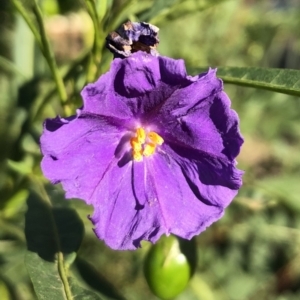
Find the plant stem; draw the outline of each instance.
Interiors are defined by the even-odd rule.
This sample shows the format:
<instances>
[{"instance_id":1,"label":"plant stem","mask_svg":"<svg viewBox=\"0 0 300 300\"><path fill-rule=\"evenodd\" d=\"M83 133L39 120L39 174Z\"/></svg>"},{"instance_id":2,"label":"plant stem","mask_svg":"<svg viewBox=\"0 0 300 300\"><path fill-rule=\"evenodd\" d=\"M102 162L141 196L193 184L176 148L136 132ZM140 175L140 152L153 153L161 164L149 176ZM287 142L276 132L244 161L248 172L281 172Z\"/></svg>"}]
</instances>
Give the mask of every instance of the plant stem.
<instances>
[{"instance_id":1,"label":"plant stem","mask_svg":"<svg viewBox=\"0 0 300 300\"><path fill-rule=\"evenodd\" d=\"M96 7L95 2L90 0L85 0L87 7L88 12L93 22L94 28L94 43L92 52L93 54L90 58L87 69L87 82L94 81L95 77L99 75L98 72L98 68L100 64L101 60L102 52L102 48L103 44L102 39L102 35L100 31L100 23Z\"/></svg>"},{"instance_id":2,"label":"plant stem","mask_svg":"<svg viewBox=\"0 0 300 300\"><path fill-rule=\"evenodd\" d=\"M30 119L32 123L36 121L38 117L42 112L47 104L52 100L55 94L56 89L54 85L44 97L42 102L36 101L32 107L30 111ZM90 53L86 52L81 55L71 66L66 72L63 76L63 80L65 81L71 78L72 78L73 74L75 73L78 66L86 65L88 62Z\"/></svg>"},{"instance_id":3,"label":"plant stem","mask_svg":"<svg viewBox=\"0 0 300 300\"><path fill-rule=\"evenodd\" d=\"M62 77L59 72L51 47L46 35L45 28L44 26L42 13L38 5L37 4L36 0L34 0L33 3L33 11L36 17L40 32L41 40L44 50L44 55L47 61L53 76L57 89L60 99L63 105L65 105L67 100L67 95L64 83Z\"/></svg>"},{"instance_id":4,"label":"plant stem","mask_svg":"<svg viewBox=\"0 0 300 300\"><path fill-rule=\"evenodd\" d=\"M24 8L21 2L17 0L12 0L12 2L16 10L18 11L25 21L33 34L40 48L41 52L45 55L44 49L39 32L38 31L35 26L27 12Z\"/></svg>"}]
</instances>

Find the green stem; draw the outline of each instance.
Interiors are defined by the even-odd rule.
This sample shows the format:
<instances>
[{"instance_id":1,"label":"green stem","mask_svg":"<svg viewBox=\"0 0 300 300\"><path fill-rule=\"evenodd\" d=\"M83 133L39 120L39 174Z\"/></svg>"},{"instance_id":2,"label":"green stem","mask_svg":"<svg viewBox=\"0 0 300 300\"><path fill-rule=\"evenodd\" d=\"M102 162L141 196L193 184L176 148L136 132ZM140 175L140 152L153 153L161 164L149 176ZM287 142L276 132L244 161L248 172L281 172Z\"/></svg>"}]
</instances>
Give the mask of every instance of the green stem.
<instances>
[{"instance_id":1,"label":"green stem","mask_svg":"<svg viewBox=\"0 0 300 300\"><path fill-rule=\"evenodd\" d=\"M25 75L21 72L20 71L11 61L0 55L0 68L8 71L9 72L13 73L18 76L21 77L23 78L21 79L27 79Z\"/></svg>"},{"instance_id":2,"label":"green stem","mask_svg":"<svg viewBox=\"0 0 300 300\"><path fill-rule=\"evenodd\" d=\"M64 263L64 259L63 254L62 252L58 252L57 256L58 260L58 268L61 279L63 283L66 296L68 300L72 300L73 298L72 294L68 280L66 271Z\"/></svg>"},{"instance_id":3,"label":"green stem","mask_svg":"<svg viewBox=\"0 0 300 300\"><path fill-rule=\"evenodd\" d=\"M98 74L97 70L99 65L101 61L102 51L102 46L103 44L102 39L102 35L100 31L100 23L95 3L95 1L89 0L85 0L87 7L88 12L93 22L94 28L94 43L92 52L93 54L91 58L92 60L89 61L87 71L87 81L93 81Z\"/></svg>"},{"instance_id":4,"label":"green stem","mask_svg":"<svg viewBox=\"0 0 300 300\"><path fill-rule=\"evenodd\" d=\"M119 24L126 15L123 14L126 12L128 12L129 9L132 4L133 4L134 0L128 0L123 2L125 3L120 7L118 11L113 14L113 18L109 23L108 27L106 29L107 32L112 32L110 31L116 30L119 25Z\"/></svg>"},{"instance_id":5,"label":"green stem","mask_svg":"<svg viewBox=\"0 0 300 300\"><path fill-rule=\"evenodd\" d=\"M24 8L21 2L17 0L12 0L12 2L15 8L20 14L23 18L27 24L34 36L42 53L45 55L44 49L39 32L38 31L35 26L27 12Z\"/></svg>"},{"instance_id":6,"label":"green stem","mask_svg":"<svg viewBox=\"0 0 300 300\"><path fill-rule=\"evenodd\" d=\"M34 123L38 118L39 117L46 106L53 98L56 90L55 87L51 87L51 88L44 98L42 102L35 101L34 106L33 104L30 113L30 117L31 123ZM79 66L86 65L88 62L89 57L89 53L85 53L79 57L66 72L63 76L63 80L65 81L73 77L75 72L78 67Z\"/></svg>"},{"instance_id":7,"label":"green stem","mask_svg":"<svg viewBox=\"0 0 300 300\"><path fill-rule=\"evenodd\" d=\"M38 5L37 4L36 0L34 0L33 3L33 11L36 17L40 32L41 37L41 41L43 45L44 50L44 54L49 66L53 76L55 83L56 84L58 93L61 100L62 104L65 104L67 100L67 95L66 91L62 77L59 72L50 44L47 38L45 28L44 26L42 13Z\"/></svg>"},{"instance_id":8,"label":"green stem","mask_svg":"<svg viewBox=\"0 0 300 300\"><path fill-rule=\"evenodd\" d=\"M1 219L0 217L0 227L2 232L6 232L13 236L18 240L24 243L26 241L23 229L20 228L16 225L9 222L4 219Z\"/></svg>"},{"instance_id":9,"label":"green stem","mask_svg":"<svg viewBox=\"0 0 300 300\"><path fill-rule=\"evenodd\" d=\"M87 63L86 68L86 84L94 81L95 77L96 77L96 73L97 73L95 69L96 69L95 62L94 64L93 53L89 54Z\"/></svg>"}]
</instances>

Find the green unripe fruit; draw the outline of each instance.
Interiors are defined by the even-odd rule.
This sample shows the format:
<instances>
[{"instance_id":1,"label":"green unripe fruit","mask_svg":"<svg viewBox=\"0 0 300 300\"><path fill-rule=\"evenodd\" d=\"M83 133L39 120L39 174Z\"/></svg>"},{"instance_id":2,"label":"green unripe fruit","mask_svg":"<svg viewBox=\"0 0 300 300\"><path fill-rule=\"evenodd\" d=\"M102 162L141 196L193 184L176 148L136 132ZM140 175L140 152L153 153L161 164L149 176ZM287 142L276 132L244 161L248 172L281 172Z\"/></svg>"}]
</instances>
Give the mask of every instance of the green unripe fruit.
<instances>
[{"instance_id":1,"label":"green unripe fruit","mask_svg":"<svg viewBox=\"0 0 300 300\"><path fill-rule=\"evenodd\" d=\"M179 294L185 289L194 270L196 259L196 251L194 243L191 241L183 241L174 236L167 237L162 237L159 242L152 246L151 247L145 259L144 266L144 273L149 286L153 293L158 297L165 300L173 298Z\"/></svg>"}]
</instances>

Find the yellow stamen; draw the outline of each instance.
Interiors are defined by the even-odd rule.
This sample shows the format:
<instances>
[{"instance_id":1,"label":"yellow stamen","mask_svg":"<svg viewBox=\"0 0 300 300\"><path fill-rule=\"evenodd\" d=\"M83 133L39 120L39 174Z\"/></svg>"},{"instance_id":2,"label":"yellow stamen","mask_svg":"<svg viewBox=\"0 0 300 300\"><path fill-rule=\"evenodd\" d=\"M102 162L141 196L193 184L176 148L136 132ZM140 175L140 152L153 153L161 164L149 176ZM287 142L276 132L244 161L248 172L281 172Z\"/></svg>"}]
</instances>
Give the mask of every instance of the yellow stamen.
<instances>
[{"instance_id":1,"label":"yellow stamen","mask_svg":"<svg viewBox=\"0 0 300 300\"><path fill-rule=\"evenodd\" d=\"M146 139L146 134L144 129L140 127L141 128L137 128L136 132L136 136L140 144L141 142L141 144L145 143Z\"/></svg>"},{"instance_id":2,"label":"yellow stamen","mask_svg":"<svg viewBox=\"0 0 300 300\"><path fill-rule=\"evenodd\" d=\"M162 145L164 141L162 137L155 132L152 132L152 131L148 133L147 136L151 141L151 142L155 144Z\"/></svg>"},{"instance_id":3,"label":"yellow stamen","mask_svg":"<svg viewBox=\"0 0 300 300\"><path fill-rule=\"evenodd\" d=\"M147 145L146 143L144 147L143 154L145 156L150 156L155 152L156 146L155 144L151 143L147 143Z\"/></svg>"},{"instance_id":4,"label":"yellow stamen","mask_svg":"<svg viewBox=\"0 0 300 300\"><path fill-rule=\"evenodd\" d=\"M162 145L164 141L162 137L155 132L150 132L146 134L145 130L141 127L140 127L136 129L136 135L130 139L130 143L132 150L132 155L134 160L137 161L142 161L144 156L148 157L155 153L155 152L157 145ZM145 141L148 140L147 142Z\"/></svg>"},{"instance_id":5,"label":"yellow stamen","mask_svg":"<svg viewBox=\"0 0 300 300\"><path fill-rule=\"evenodd\" d=\"M137 137L132 138L130 140L130 144L133 150L136 151L141 151L142 149L142 144L139 142Z\"/></svg>"},{"instance_id":6,"label":"yellow stamen","mask_svg":"<svg viewBox=\"0 0 300 300\"><path fill-rule=\"evenodd\" d=\"M143 160L143 154L142 150L138 151L133 150L133 158L134 160L139 162Z\"/></svg>"}]
</instances>

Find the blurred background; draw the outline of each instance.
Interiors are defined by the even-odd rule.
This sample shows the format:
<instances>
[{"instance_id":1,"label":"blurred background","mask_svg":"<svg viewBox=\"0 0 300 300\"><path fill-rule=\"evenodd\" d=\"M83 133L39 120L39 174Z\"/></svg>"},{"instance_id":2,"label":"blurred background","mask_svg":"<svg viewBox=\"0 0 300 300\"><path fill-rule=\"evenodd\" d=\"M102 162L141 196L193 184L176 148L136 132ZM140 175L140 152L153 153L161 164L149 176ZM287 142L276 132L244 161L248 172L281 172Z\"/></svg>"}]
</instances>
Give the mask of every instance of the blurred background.
<instances>
[{"instance_id":1,"label":"blurred background","mask_svg":"<svg viewBox=\"0 0 300 300\"><path fill-rule=\"evenodd\" d=\"M17 8L15 0L0 0L0 299L37 300L24 261L24 256L27 250L26 238L24 233L27 205L30 201L32 184L29 179L33 177L45 186L55 207L65 207L76 210L85 227L85 233L75 261L71 268L79 283L101 295L102 299L159 299L151 293L143 274L143 261L149 246L146 242L143 248L133 252L112 251L96 238L86 217L93 209L79 200L64 200L61 186L51 186L41 174L39 140L44 119L72 112L81 105L80 91L86 83L92 81L109 68L113 56L104 46L105 36L127 20L149 22L159 27L160 43L158 49L161 55L184 59L188 68L215 66L252 66L300 69L300 0L182 0L106 0L94 2L98 14L99 28L95 28L87 0L40 0L39 5L42 11L45 29L66 87L67 101L63 103L57 93L50 69L37 41ZM250 300L258 299L295 300L300 298L300 99L292 96L226 84L224 88L232 100L232 107L239 113L241 130L246 141L238 158L239 168L245 170L244 184L238 195L227 209L224 217L195 239L197 255L196 270L187 287L176 299L223 300ZM21 3L36 27L36 19L29 0ZM96 35L99 43L93 43Z\"/></svg>"}]
</instances>

